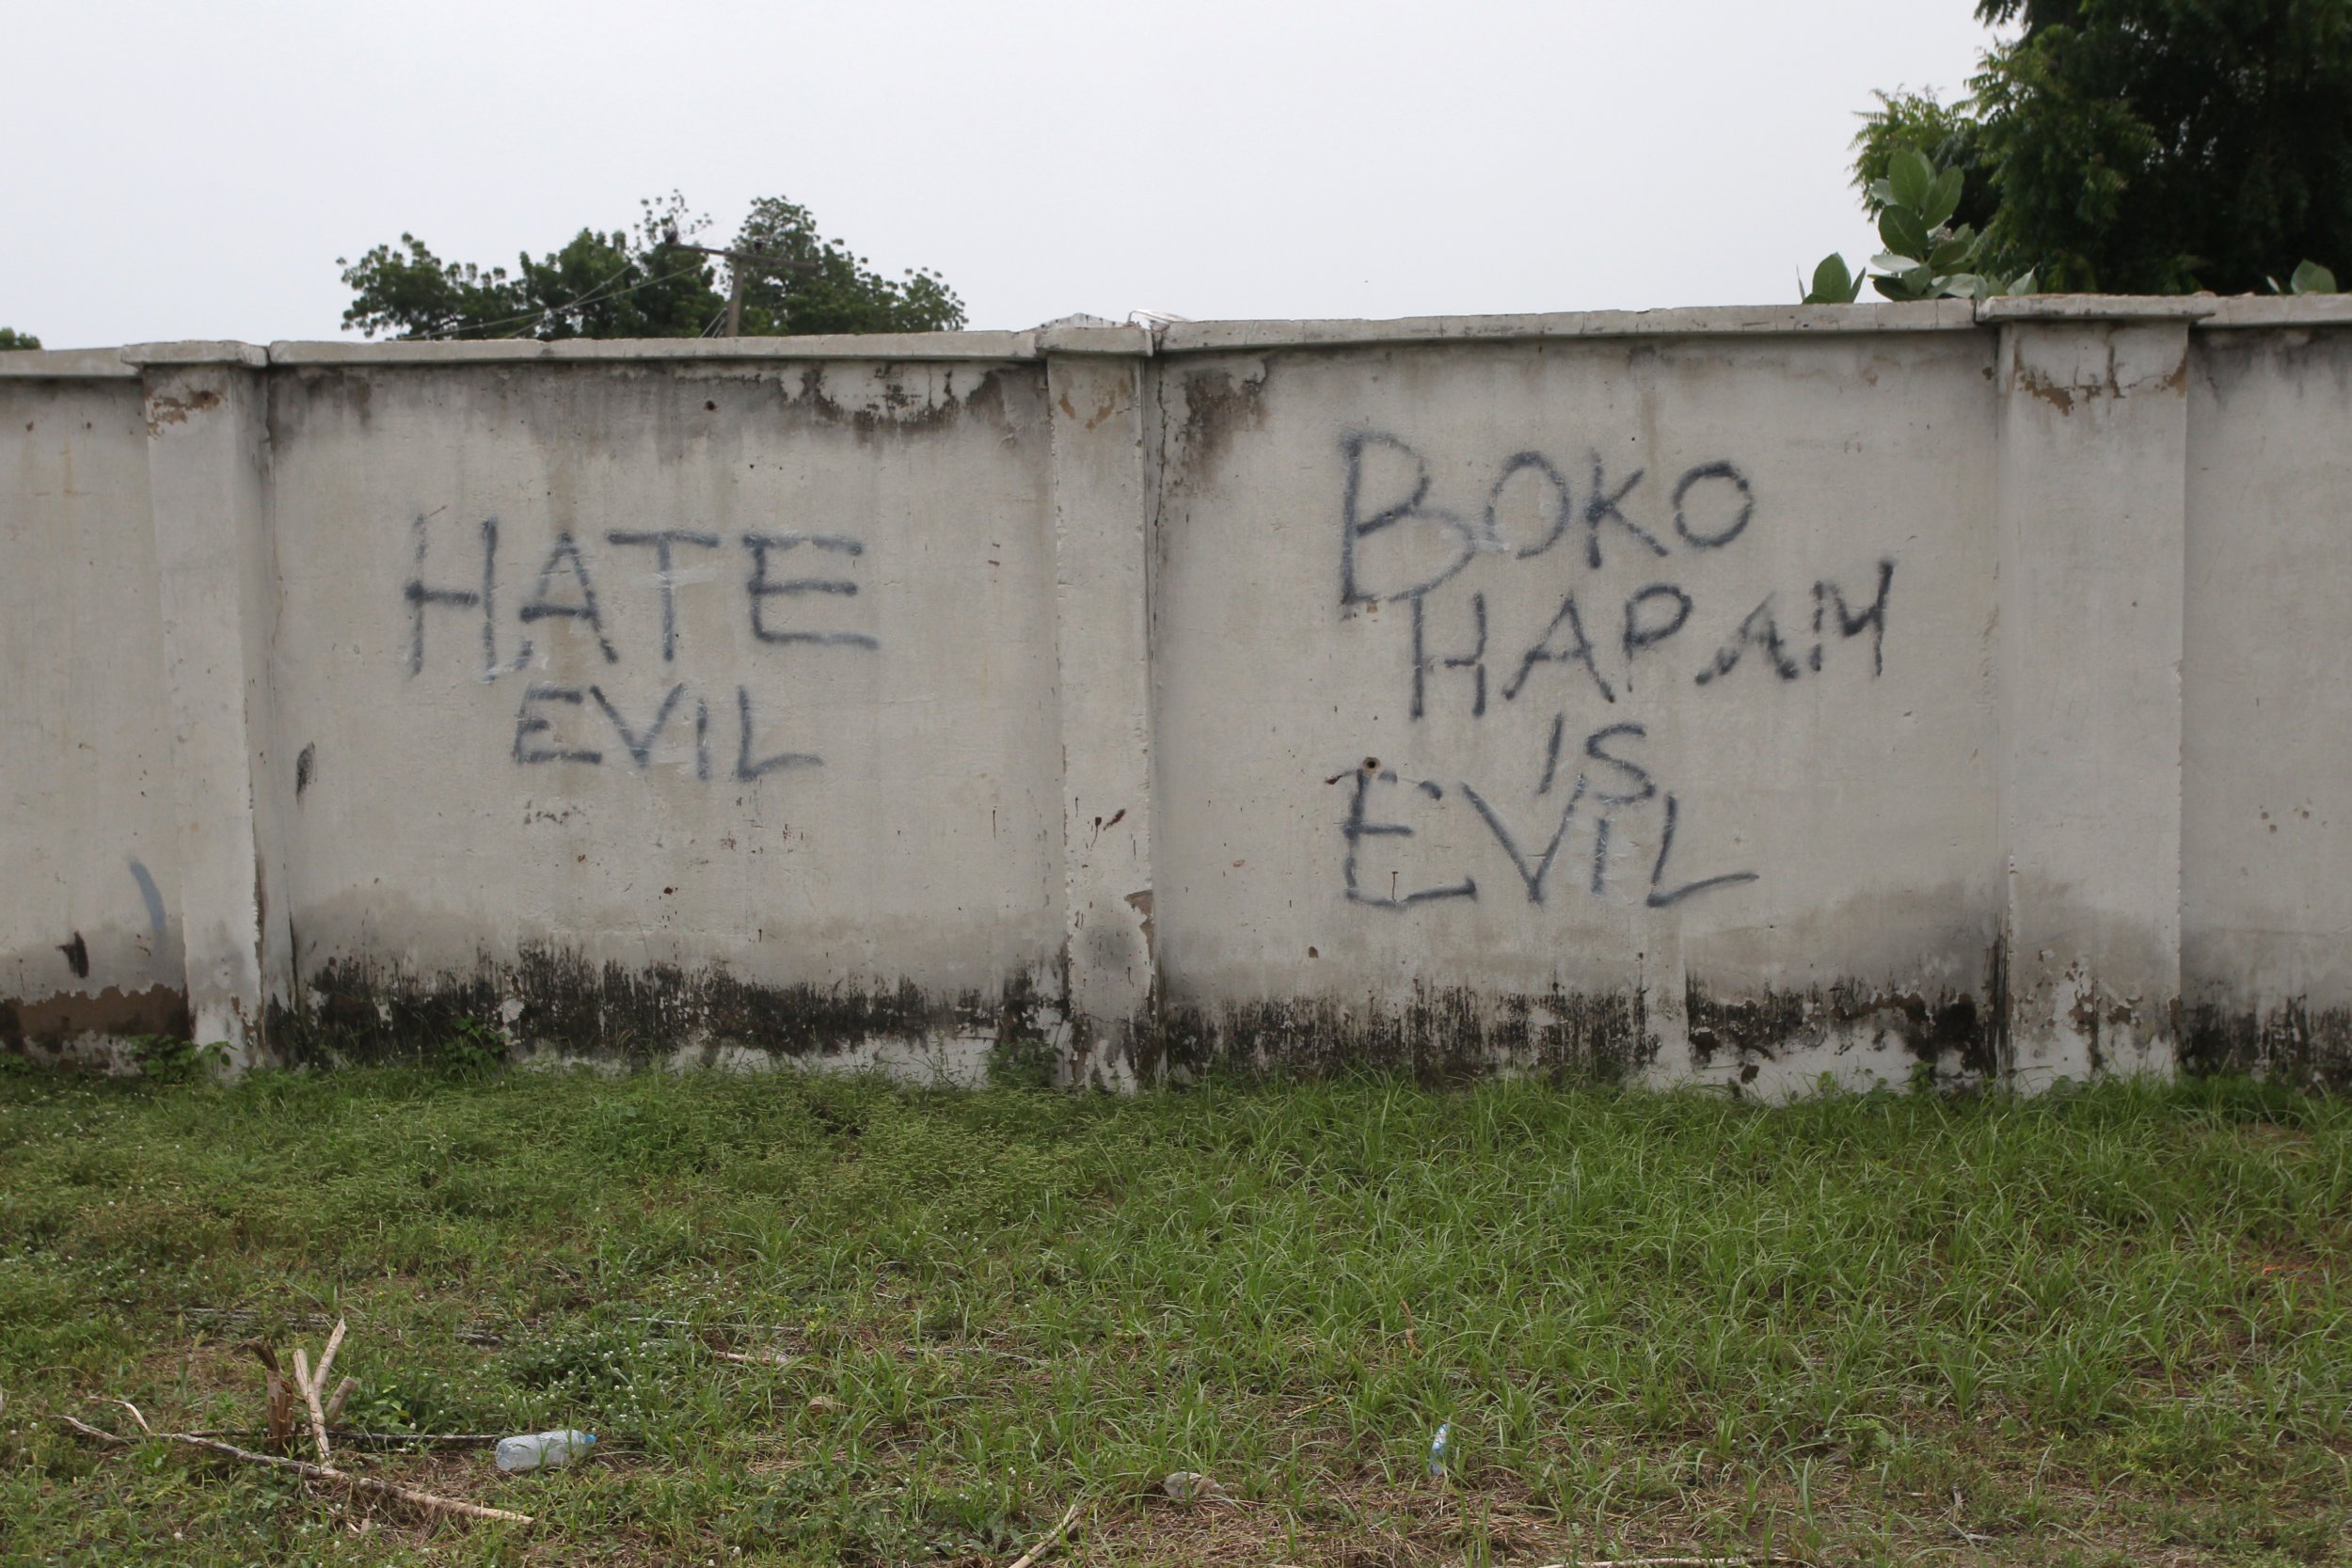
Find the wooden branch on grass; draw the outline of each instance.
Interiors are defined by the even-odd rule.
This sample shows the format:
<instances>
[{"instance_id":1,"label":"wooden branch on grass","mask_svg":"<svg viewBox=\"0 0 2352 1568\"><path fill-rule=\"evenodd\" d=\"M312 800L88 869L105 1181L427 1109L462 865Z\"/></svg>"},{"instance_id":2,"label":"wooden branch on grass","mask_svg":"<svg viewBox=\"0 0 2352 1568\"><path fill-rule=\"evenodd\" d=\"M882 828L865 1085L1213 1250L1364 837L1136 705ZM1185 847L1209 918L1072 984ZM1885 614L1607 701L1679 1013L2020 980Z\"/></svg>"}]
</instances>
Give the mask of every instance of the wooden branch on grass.
<instances>
[{"instance_id":1,"label":"wooden branch on grass","mask_svg":"<svg viewBox=\"0 0 2352 1568\"><path fill-rule=\"evenodd\" d=\"M310 1368L305 1352L298 1346L293 1353L297 1384L309 1410L317 1452L323 1462L332 1457L323 1400L325 1383L346 1331L346 1322L339 1317L314 1372Z\"/></svg>"},{"instance_id":2,"label":"wooden branch on grass","mask_svg":"<svg viewBox=\"0 0 2352 1568\"><path fill-rule=\"evenodd\" d=\"M149 1434L246 1462L294 1472L308 1479L332 1482L364 1492L390 1497L434 1512L478 1519L529 1525L534 1522L532 1515L469 1503L391 1482L303 1461L264 1454L189 1433L165 1433ZM75 1433L111 1446L128 1446L136 1441L86 1424L67 1415L56 1418Z\"/></svg>"},{"instance_id":3,"label":"wooden branch on grass","mask_svg":"<svg viewBox=\"0 0 2352 1568\"><path fill-rule=\"evenodd\" d=\"M345 1320L339 1318L319 1360L313 1378L314 1390L323 1393L333 1363L345 1335L347 1325Z\"/></svg>"},{"instance_id":4,"label":"wooden branch on grass","mask_svg":"<svg viewBox=\"0 0 2352 1568\"><path fill-rule=\"evenodd\" d=\"M246 1341L246 1346L263 1366L265 1372L265 1423L269 1447L283 1448L291 1437L294 1422L292 1396L274 1351L265 1343L257 1339Z\"/></svg>"},{"instance_id":5,"label":"wooden branch on grass","mask_svg":"<svg viewBox=\"0 0 2352 1568\"><path fill-rule=\"evenodd\" d=\"M295 1384L309 1412L315 1449L322 1462L331 1457L331 1449L326 1432L323 1405L312 1384L311 1372L306 1352L299 1346L292 1351Z\"/></svg>"},{"instance_id":6,"label":"wooden branch on grass","mask_svg":"<svg viewBox=\"0 0 2352 1568\"><path fill-rule=\"evenodd\" d=\"M493 1447L503 1434L492 1433L411 1433L373 1432L329 1425L329 1436L347 1449L388 1449L446 1448L453 1449ZM267 1435L246 1428L187 1429L185 1436L242 1440Z\"/></svg>"}]
</instances>

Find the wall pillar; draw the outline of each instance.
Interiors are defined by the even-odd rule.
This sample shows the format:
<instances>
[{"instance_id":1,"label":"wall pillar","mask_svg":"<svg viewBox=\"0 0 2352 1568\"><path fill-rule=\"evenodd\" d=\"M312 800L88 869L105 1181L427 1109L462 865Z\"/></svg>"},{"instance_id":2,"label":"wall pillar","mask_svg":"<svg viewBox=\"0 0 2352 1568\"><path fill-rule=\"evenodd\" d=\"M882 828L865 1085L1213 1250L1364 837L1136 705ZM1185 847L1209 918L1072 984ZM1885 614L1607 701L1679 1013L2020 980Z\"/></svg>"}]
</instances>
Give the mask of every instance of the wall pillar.
<instances>
[{"instance_id":1,"label":"wall pillar","mask_svg":"<svg viewBox=\"0 0 2352 1568\"><path fill-rule=\"evenodd\" d=\"M2008 1071L2023 1088L2104 1071L2169 1070L2176 1053L2181 977L2182 706L2188 331L2198 301L2058 299L1989 303L1983 319L2000 323L1996 674L2002 736L1999 781Z\"/></svg>"},{"instance_id":2,"label":"wall pillar","mask_svg":"<svg viewBox=\"0 0 2352 1568\"><path fill-rule=\"evenodd\" d=\"M234 1066L249 1065L265 1051L269 1009L291 999L292 963L282 845L275 805L270 678L278 585L268 515L264 351L243 344L193 342L135 347L124 355L142 371L168 714L188 999L198 1042L228 1044Z\"/></svg>"},{"instance_id":3,"label":"wall pillar","mask_svg":"<svg viewBox=\"0 0 2352 1568\"><path fill-rule=\"evenodd\" d=\"M1156 482L1157 423L1149 332L1139 327L1057 327L1045 332L1056 573L1055 605L1062 769L1064 911L1071 1073L1074 1081L1130 1086L1147 1045L1156 974L1151 919L1153 883L1148 597L1150 532Z\"/></svg>"}]
</instances>

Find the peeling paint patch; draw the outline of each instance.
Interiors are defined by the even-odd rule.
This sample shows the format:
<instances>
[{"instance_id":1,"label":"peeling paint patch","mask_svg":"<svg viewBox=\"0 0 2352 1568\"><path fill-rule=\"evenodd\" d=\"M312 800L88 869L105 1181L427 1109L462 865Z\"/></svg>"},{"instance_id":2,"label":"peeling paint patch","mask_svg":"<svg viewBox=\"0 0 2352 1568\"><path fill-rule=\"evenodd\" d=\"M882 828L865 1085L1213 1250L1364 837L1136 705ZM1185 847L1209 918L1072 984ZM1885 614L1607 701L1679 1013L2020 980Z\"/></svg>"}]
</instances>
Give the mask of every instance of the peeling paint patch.
<instances>
[{"instance_id":1,"label":"peeling paint patch","mask_svg":"<svg viewBox=\"0 0 2352 1568\"><path fill-rule=\"evenodd\" d=\"M110 986L93 995L61 994L37 1000L0 1000L0 1046L40 1061L55 1062L80 1054L75 1043L92 1038L163 1036L183 1039L192 1037L192 1022L185 994L176 988L160 985L129 991Z\"/></svg>"},{"instance_id":2,"label":"peeling paint patch","mask_svg":"<svg viewBox=\"0 0 2352 1568\"><path fill-rule=\"evenodd\" d=\"M221 393L208 388L195 390L184 398L158 391L148 400L148 431L151 436L160 435L164 426L184 422L192 414L206 411L218 406L222 401Z\"/></svg>"},{"instance_id":3,"label":"peeling paint patch","mask_svg":"<svg viewBox=\"0 0 2352 1568\"><path fill-rule=\"evenodd\" d=\"M2062 380L2042 367L2026 363L2022 341L2014 352L2011 360L2016 388L2052 405L2061 417L2070 416L2078 403L2096 398L2113 400L2149 392L2183 393L2187 384L2188 352L2185 339L2180 356L2166 372L2127 379L2119 360L2115 342L2111 339L2106 346L2104 371Z\"/></svg>"},{"instance_id":4,"label":"peeling paint patch","mask_svg":"<svg viewBox=\"0 0 2352 1568\"><path fill-rule=\"evenodd\" d=\"M1153 904L1152 891L1147 888L1128 895L1125 901L1139 915L1139 928L1144 943L1148 961L1156 969L1157 959L1152 913Z\"/></svg>"}]
</instances>

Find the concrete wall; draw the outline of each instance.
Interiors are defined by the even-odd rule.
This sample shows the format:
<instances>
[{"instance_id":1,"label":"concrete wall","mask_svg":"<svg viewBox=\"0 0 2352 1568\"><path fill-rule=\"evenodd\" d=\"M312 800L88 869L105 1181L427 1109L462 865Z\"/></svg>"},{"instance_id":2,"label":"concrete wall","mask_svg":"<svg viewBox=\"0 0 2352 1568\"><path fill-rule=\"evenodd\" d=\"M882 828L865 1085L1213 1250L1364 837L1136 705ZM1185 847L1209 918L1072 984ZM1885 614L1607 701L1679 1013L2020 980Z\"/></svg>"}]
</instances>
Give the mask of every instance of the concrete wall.
<instances>
[{"instance_id":1,"label":"concrete wall","mask_svg":"<svg viewBox=\"0 0 2352 1568\"><path fill-rule=\"evenodd\" d=\"M580 1055L850 1062L971 1082L1001 1045L1047 1040L1071 1076L1112 1084L1209 1068L1560 1070L1789 1092L1813 1084L2242 1064L2337 1080L2352 1072L2352 908L2329 873L2350 835L2328 574L2352 471L2352 311L2338 301L2058 300L1389 323L1248 323L704 344L174 345L0 358L0 506L17 561L4 638L12 719L0 977L9 1037L35 1051L182 1032L281 1060L360 1055L478 1020L525 1047Z\"/></svg>"},{"instance_id":2,"label":"concrete wall","mask_svg":"<svg viewBox=\"0 0 2352 1568\"><path fill-rule=\"evenodd\" d=\"M0 655L8 738L0 747L0 1034L38 1041L187 1032L176 799L165 696L156 542L150 516L148 427L137 372L115 356L0 356L0 361L38 359L57 377L0 376L0 520L11 562L0 578Z\"/></svg>"},{"instance_id":3,"label":"concrete wall","mask_svg":"<svg viewBox=\"0 0 2352 1568\"><path fill-rule=\"evenodd\" d=\"M2187 1052L2197 1064L2270 1069L2344 1083L2352 1076L2352 882L2344 876L2352 832L2352 693L2340 657L2352 612L2352 334L2288 328L2199 335L2188 388L2185 578L2189 607L2183 651L2182 932L2180 952Z\"/></svg>"}]
</instances>

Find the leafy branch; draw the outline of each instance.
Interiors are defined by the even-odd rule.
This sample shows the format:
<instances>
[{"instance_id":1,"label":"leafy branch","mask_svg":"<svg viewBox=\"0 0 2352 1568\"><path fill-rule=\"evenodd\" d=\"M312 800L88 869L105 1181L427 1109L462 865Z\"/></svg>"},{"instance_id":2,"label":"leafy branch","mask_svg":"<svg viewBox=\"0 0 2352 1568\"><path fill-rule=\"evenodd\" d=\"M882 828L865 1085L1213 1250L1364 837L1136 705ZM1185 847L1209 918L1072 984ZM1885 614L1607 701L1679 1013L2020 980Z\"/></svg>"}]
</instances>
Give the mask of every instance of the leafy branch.
<instances>
[{"instance_id":1,"label":"leafy branch","mask_svg":"<svg viewBox=\"0 0 2352 1568\"><path fill-rule=\"evenodd\" d=\"M1986 239L1968 224L1952 222L1963 195L1964 176L1960 166L1940 167L1915 149L1901 149L1889 159L1886 176L1870 183L1867 194L1878 208L1878 231L1886 248L1871 259L1875 273L1852 274L1841 254L1828 255L1817 265L1810 287L1801 293L1801 303L1852 303L1867 278L1883 297L1901 302L1950 297L1979 300L2036 293L2036 276L2031 269L2007 279L1984 270Z\"/></svg>"}]
</instances>

